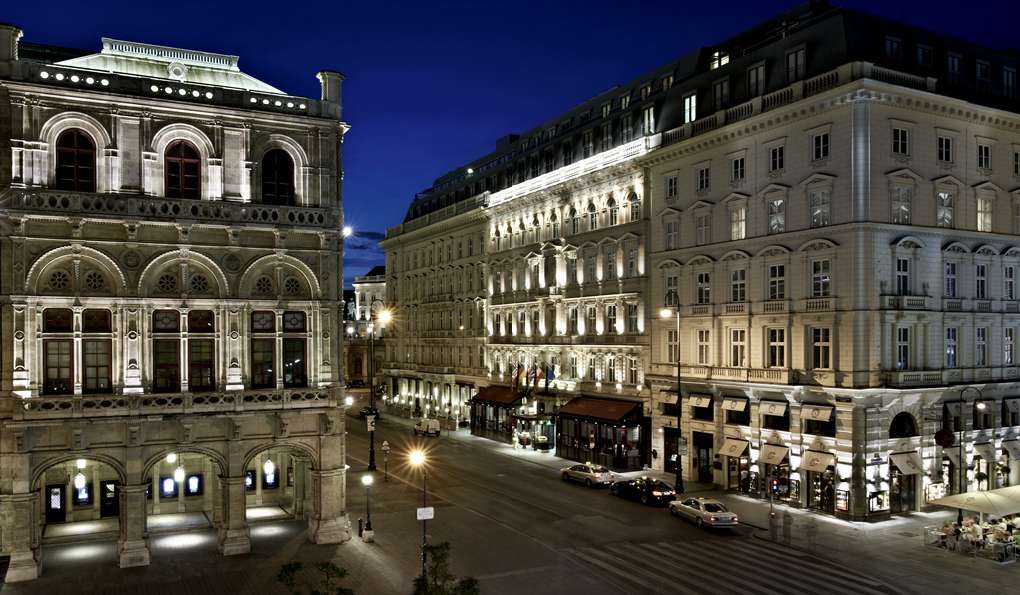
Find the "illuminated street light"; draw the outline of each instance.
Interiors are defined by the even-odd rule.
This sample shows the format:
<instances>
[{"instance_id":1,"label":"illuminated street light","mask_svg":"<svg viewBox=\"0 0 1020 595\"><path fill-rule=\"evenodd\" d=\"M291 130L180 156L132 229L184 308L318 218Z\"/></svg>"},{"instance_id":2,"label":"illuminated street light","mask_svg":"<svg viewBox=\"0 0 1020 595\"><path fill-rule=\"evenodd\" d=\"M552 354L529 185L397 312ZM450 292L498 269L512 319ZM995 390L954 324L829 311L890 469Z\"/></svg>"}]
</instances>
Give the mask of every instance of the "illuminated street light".
<instances>
[{"instance_id":1,"label":"illuminated street light","mask_svg":"<svg viewBox=\"0 0 1020 595\"><path fill-rule=\"evenodd\" d=\"M167 454L166 459L165 459L167 463L172 465L173 464L177 462L178 458L176 453L170 452L172 453Z\"/></svg>"},{"instance_id":2,"label":"illuminated street light","mask_svg":"<svg viewBox=\"0 0 1020 595\"><path fill-rule=\"evenodd\" d=\"M354 400L352 396L346 396L344 400L344 403L346 407L351 407L353 404Z\"/></svg>"},{"instance_id":3,"label":"illuminated street light","mask_svg":"<svg viewBox=\"0 0 1020 595\"><path fill-rule=\"evenodd\" d=\"M347 238L351 236L353 233L353 229L350 225L345 225L342 229L342 234L343 238Z\"/></svg>"},{"instance_id":4,"label":"illuminated street light","mask_svg":"<svg viewBox=\"0 0 1020 595\"><path fill-rule=\"evenodd\" d=\"M83 470L86 468L87 462L85 459L77 459L76 464L76 468L79 470Z\"/></svg>"},{"instance_id":5,"label":"illuminated street light","mask_svg":"<svg viewBox=\"0 0 1020 595\"><path fill-rule=\"evenodd\" d=\"M667 319L672 317L673 313L672 309L668 308L664 308L662 309L661 309L659 314L661 319Z\"/></svg>"},{"instance_id":6,"label":"illuminated street light","mask_svg":"<svg viewBox=\"0 0 1020 595\"><path fill-rule=\"evenodd\" d=\"M422 509L427 508L427 479L426 454L420 449L414 449L409 454L409 461L412 466L422 469L423 484L422 485ZM426 553L427 539L426 524L427 520L422 515L422 542L421 547L422 577L426 576L427 555Z\"/></svg>"},{"instance_id":7,"label":"illuminated street light","mask_svg":"<svg viewBox=\"0 0 1020 595\"><path fill-rule=\"evenodd\" d=\"M86 476L80 472L75 475L74 480L74 484L75 488L80 490L86 486Z\"/></svg>"},{"instance_id":8,"label":"illuminated street light","mask_svg":"<svg viewBox=\"0 0 1020 595\"><path fill-rule=\"evenodd\" d=\"M173 477L175 482L179 484L183 483L185 479L185 471L183 466L178 465L174 472Z\"/></svg>"},{"instance_id":9,"label":"illuminated street light","mask_svg":"<svg viewBox=\"0 0 1020 595\"><path fill-rule=\"evenodd\" d=\"M374 534L371 521L370 494L370 489L375 480L372 475L366 473L366 474L362 476L361 480L366 492L366 522L363 534L364 541L369 542L373 540Z\"/></svg>"}]
</instances>

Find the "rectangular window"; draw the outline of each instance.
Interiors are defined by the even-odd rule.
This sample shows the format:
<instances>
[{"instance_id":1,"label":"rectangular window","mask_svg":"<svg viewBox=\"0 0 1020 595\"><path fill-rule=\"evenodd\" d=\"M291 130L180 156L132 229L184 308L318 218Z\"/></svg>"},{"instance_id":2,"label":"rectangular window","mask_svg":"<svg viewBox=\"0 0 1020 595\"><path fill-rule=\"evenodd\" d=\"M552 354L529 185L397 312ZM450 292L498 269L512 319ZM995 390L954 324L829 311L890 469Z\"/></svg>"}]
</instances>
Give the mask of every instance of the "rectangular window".
<instances>
[{"instance_id":1,"label":"rectangular window","mask_svg":"<svg viewBox=\"0 0 1020 595\"><path fill-rule=\"evenodd\" d=\"M992 232L992 214L993 202L991 198L984 196L979 196L976 201L977 205L977 230L983 232Z\"/></svg>"},{"instance_id":2,"label":"rectangular window","mask_svg":"<svg viewBox=\"0 0 1020 595\"><path fill-rule=\"evenodd\" d=\"M1017 77L1016 70L1012 68L1004 67L1002 71L1002 93L1007 98L1015 98L1017 94Z\"/></svg>"},{"instance_id":3,"label":"rectangular window","mask_svg":"<svg viewBox=\"0 0 1020 595\"><path fill-rule=\"evenodd\" d=\"M955 192L945 189L941 189L936 192L936 222L939 227L950 228L954 227L955 217Z\"/></svg>"},{"instance_id":4,"label":"rectangular window","mask_svg":"<svg viewBox=\"0 0 1020 595\"><path fill-rule=\"evenodd\" d=\"M707 191L710 187L710 167L706 166L698 169L697 186L697 191Z\"/></svg>"},{"instance_id":5,"label":"rectangular window","mask_svg":"<svg viewBox=\"0 0 1020 595\"><path fill-rule=\"evenodd\" d=\"M894 154L902 156L910 156L910 133L908 129L894 127L892 130L892 148Z\"/></svg>"},{"instance_id":6,"label":"rectangular window","mask_svg":"<svg viewBox=\"0 0 1020 595\"><path fill-rule=\"evenodd\" d=\"M710 330L704 329L699 329L697 332L697 363L701 365L710 365L710 353L711 349L710 336Z\"/></svg>"},{"instance_id":7,"label":"rectangular window","mask_svg":"<svg viewBox=\"0 0 1020 595\"><path fill-rule=\"evenodd\" d=\"M593 334L596 332L597 310L594 304L586 307L586 316L585 321L587 334Z\"/></svg>"},{"instance_id":8,"label":"rectangular window","mask_svg":"<svg viewBox=\"0 0 1020 595\"><path fill-rule=\"evenodd\" d=\"M975 366L982 367L987 365L987 327L977 327L975 330Z\"/></svg>"},{"instance_id":9,"label":"rectangular window","mask_svg":"<svg viewBox=\"0 0 1020 595\"><path fill-rule=\"evenodd\" d=\"M886 37L885 42L885 52L886 56L892 59L900 59L902 56L902 42L900 39L893 37Z\"/></svg>"},{"instance_id":10,"label":"rectangular window","mask_svg":"<svg viewBox=\"0 0 1020 595\"><path fill-rule=\"evenodd\" d=\"M700 214L696 216L696 227L697 245L707 245L710 241L710 215L706 213L704 214Z\"/></svg>"},{"instance_id":11,"label":"rectangular window","mask_svg":"<svg viewBox=\"0 0 1020 595\"><path fill-rule=\"evenodd\" d=\"M806 52L803 48L786 53L786 66L787 82L792 83L802 79L805 73Z\"/></svg>"},{"instance_id":12,"label":"rectangular window","mask_svg":"<svg viewBox=\"0 0 1020 595\"><path fill-rule=\"evenodd\" d=\"M617 333L617 309L616 305L606 305L606 333Z\"/></svg>"},{"instance_id":13,"label":"rectangular window","mask_svg":"<svg viewBox=\"0 0 1020 595\"><path fill-rule=\"evenodd\" d=\"M812 354L813 352L812 363L814 369L831 369L831 328L812 328Z\"/></svg>"},{"instance_id":14,"label":"rectangular window","mask_svg":"<svg viewBox=\"0 0 1020 595\"><path fill-rule=\"evenodd\" d=\"M1005 300L1016 300L1015 284L1016 276L1015 278L1016 268L1012 264L1004 267L1003 275L1004 277L1004 290L1003 294Z\"/></svg>"},{"instance_id":15,"label":"rectangular window","mask_svg":"<svg viewBox=\"0 0 1020 595\"><path fill-rule=\"evenodd\" d=\"M650 135L655 133L655 115L654 106L647 106L642 112L642 126L644 135Z\"/></svg>"},{"instance_id":16,"label":"rectangular window","mask_svg":"<svg viewBox=\"0 0 1020 595\"><path fill-rule=\"evenodd\" d=\"M957 296L957 263L953 262L946 262L944 265L944 294L946 297L953 298Z\"/></svg>"},{"instance_id":17,"label":"rectangular window","mask_svg":"<svg viewBox=\"0 0 1020 595\"><path fill-rule=\"evenodd\" d=\"M609 103L603 103L600 108L601 116L604 118L608 116L611 110L611 104Z\"/></svg>"},{"instance_id":18,"label":"rectangular window","mask_svg":"<svg viewBox=\"0 0 1020 595\"><path fill-rule=\"evenodd\" d=\"M939 135L937 141L937 159L942 162L947 163L953 163L953 140L951 137Z\"/></svg>"},{"instance_id":19,"label":"rectangular window","mask_svg":"<svg viewBox=\"0 0 1020 595\"><path fill-rule=\"evenodd\" d=\"M665 190L665 197L668 202L676 199L678 195L678 178L677 174L672 174L667 176L666 176L664 184Z\"/></svg>"},{"instance_id":20,"label":"rectangular window","mask_svg":"<svg viewBox=\"0 0 1020 595\"><path fill-rule=\"evenodd\" d=\"M731 240L740 240L745 238L746 228L746 207L742 206L730 209L730 220Z\"/></svg>"},{"instance_id":21,"label":"rectangular window","mask_svg":"<svg viewBox=\"0 0 1020 595\"><path fill-rule=\"evenodd\" d=\"M977 60L975 66L975 77L979 89L987 91L990 87L991 79L991 67L989 62L982 60Z\"/></svg>"},{"instance_id":22,"label":"rectangular window","mask_svg":"<svg viewBox=\"0 0 1020 595\"><path fill-rule=\"evenodd\" d=\"M689 93L683 97L683 115L685 124L692 122L697 118L697 98L696 93Z\"/></svg>"},{"instance_id":23,"label":"rectangular window","mask_svg":"<svg viewBox=\"0 0 1020 595\"><path fill-rule=\"evenodd\" d=\"M829 297L831 294L831 264L830 259L812 260L812 297Z\"/></svg>"},{"instance_id":24,"label":"rectangular window","mask_svg":"<svg viewBox=\"0 0 1020 595\"><path fill-rule=\"evenodd\" d=\"M678 248L679 226L679 222L675 220L667 220L665 223L665 231L664 235L665 239L665 249L670 250Z\"/></svg>"},{"instance_id":25,"label":"rectangular window","mask_svg":"<svg viewBox=\"0 0 1020 595\"><path fill-rule=\"evenodd\" d=\"M961 60L960 54L950 53L947 56L947 81L953 84L957 84L960 82Z\"/></svg>"},{"instance_id":26,"label":"rectangular window","mask_svg":"<svg viewBox=\"0 0 1020 595\"><path fill-rule=\"evenodd\" d=\"M276 386L274 363L275 339L252 339L251 344L251 383L252 387L257 389L272 388Z\"/></svg>"},{"instance_id":27,"label":"rectangular window","mask_svg":"<svg viewBox=\"0 0 1020 595\"><path fill-rule=\"evenodd\" d=\"M809 192L809 204L811 216L811 227L819 227L831 225L831 191L828 189L814 189Z\"/></svg>"},{"instance_id":28,"label":"rectangular window","mask_svg":"<svg viewBox=\"0 0 1020 595\"><path fill-rule=\"evenodd\" d=\"M607 247L604 252L603 259L603 279L608 280L616 279L617 275L616 256L616 247Z\"/></svg>"},{"instance_id":29,"label":"rectangular window","mask_svg":"<svg viewBox=\"0 0 1020 595\"><path fill-rule=\"evenodd\" d=\"M911 290L910 260L905 258L897 258L896 263L896 295L911 295Z\"/></svg>"},{"instance_id":30,"label":"rectangular window","mask_svg":"<svg viewBox=\"0 0 1020 595\"><path fill-rule=\"evenodd\" d=\"M713 87L713 91L714 105L716 110L724 109L729 104L729 81L725 79L714 82Z\"/></svg>"},{"instance_id":31,"label":"rectangular window","mask_svg":"<svg viewBox=\"0 0 1020 595\"><path fill-rule=\"evenodd\" d=\"M785 229L785 198L772 198L768 200L768 214L769 218L768 225L769 225L768 232L770 234L784 233Z\"/></svg>"},{"instance_id":32,"label":"rectangular window","mask_svg":"<svg viewBox=\"0 0 1020 595\"><path fill-rule=\"evenodd\" d=\"M190 339L188 343L189 349L189 391L194 392L206 392L215 390L214 345L213 340Z\"/></svg>"},{"instance_id":33,"label":"rectangular window","mask_svg":"<svg viewBox=\"0 0 1020 595\"><path fill-rule=\"evenodd\" d=\"M742 181L745 179L745 158L742 157L731 159L731 176L730 181L734 183Z\"/></svg>"},{"instance_id":34,"label":"rectangular window","mask_svg":"<svg viewBox=\"0 0 1020 595\"><path fill-rule=\"evenodd\" d=\"M638 276L637 259L638 259L637 248L631 247L627 249L626 256L626 267L625 272L627 276L632 278Z\"/></svg>"},{"instance_id":35,"label":"rectangular window","mask_svg":"<svg viewBox=\"0 0 1020 595\"><path fill-rule=\"evenodd\" d=\"M957 367L957 361L958 347L957 343L958 335L958 329L954 327L947 327L945 330L945 362L944 364L946 368L953 368Z\"/></svg>"},{"instance_id":36,"label":"rectangular window","mask_svg":"<svg viewBox=\"0 0 1020 595\"><path fill-rule=\"evenodd\" d=\"M987 299L987 266L983 264L977 264L975 267L975 299Z\"/></svg>"},{"instance_id":37,"label":"rectangular window","mask_svg":"<svg viewBox=\"0 0 1020 595\"><path fill-rule=\"evenodd\" d=\"M629 108L630 102L630 96L629 94L623 95L619 97L620 108L624 110Z\"/></svg>"},{"instance_id":38,"label":"rectangular window","mask_svg":"<svg viewBox=\"0 0 1020 595\"><path fill-rule=\"evenodd\" d=\"M812 157L814 161L823 160L829 158L829 148L830 146L829 133L823 133L812 136Z\"/></svg>"},{"instance_id":39,"label":"rectangular window","mask_svg":"<svg viewBox=\"0 0 1020 595\"><path fill-rule=\"evenodd\" d=\"M45 359L43 395L68 395L73 393L73 375L72 342L68 340L60 340L48 339L43 342Z\"/></svg>"},{"instance_id":40,"label":"rectangular window","mask_svg":"<svg viewBox=\"0 0 1020 595\"><path fill-rule=\"evenodd\" d=\"M1013 327L1005 327L1003 330L1003 365L1010 366L1014 364L1015 348L1015 332Z\"/></svg>"},{"instance_id":41,"label":"rectangular window","mask_svg":"<svg viewBox=\"0 0 1020 595\"><path fill-rule=\"evenodd\" d=\"M730 360L729 365L732 367L745 367L746 342L746 329L730 329Z\"/></svg>"},{"instance_id":42,"label":"rectangular window","mask_svg":"<svg viewBox=\"0 0 1020 595\"><path fill-rule=\"evenodd\" d=\"M697 274L696 291L696 304L711 304L711 274L707 272L702 272Z\"/></svg>"},{"instance_id":43,"label":"rectangular window","mask_svg":"<svg viewBox=\"0 0 1020 595\"><path fill-rule=\"evenodd\" d=\"M578 307L571 307L568 312L568 330L569 334L574 335L578 334Z\"/></svg>"},{"instance_id":44,"label":"rectangular window","mask_svg":"<svg viewBox=\"0 0 1020 595\"><path fill-rule=\"evenodd\" d=\"M892 205L892 222L897 224L910 225L912 217L912 202L913 188L908 186L896 186L893 188Z\"/></svg>"},{"instance_id":45,"label":"rectangular window","mask_svg":"<svg viewBox=\"0 0 1020 595\"><path fill-rule=\"evenodd\" d=\"M746 298L746 269L739 269L731 271L731 292L730 301L734 303L744 302Z\"/></svg>"},{"instance_id":46,"label":"rectangular window","mask_svg":"<svg viewBox=\"0 0 1020 595\"><path fill-rule=\"evenodd\" d=\"M668 331L667 336L667 359L668 363L677 363L678 359L678 352L679 342L677 330L673 329Z\"/></svg>"},{"instance_id":47,"label":"rectangular window","mask_svg":"<svg viewBox=\"0 0 1020 595\"><path fill-rule=\"evenodd\" d=\"M784 161L785 157L784 153L785 145L779 145L769 149L769 172L776 172L784 169Z\"/></svg>"},{"instance_id":48,"label":"rectangular window","mask_svg":"<svg viewBox=\"0 0 1020 595\"><path fill-rule=\"evenodd\" d=\"M764 65L759 65L751 67L747 71L747 86L749 97L755 97L763 94L765 89L764 70Z\"/></svg>"},{"instance_id":49,"label":"rectangular window","mask_svg":"<svg viewBox=\"0 0 1020 595\"><path fill-rule=\"evenodd\" d=\"M107 339L87 339L82 342L84 364L83 373L83 393L105 393L110 391L111 385L111 368L112 364L111 353L111 341Z\"/></svg>"},{"instance_id":50,"label":"rectangular window","mask_svg":"<svg viewBox=\"0 0 1020 595\"><path fill-rule=\"evenodd\" d=\"M665 277L665 284L664 305L668 307L677 307L679 304L678 281L678 276L675 274L667 274Z\"/></svg>"},{"instance_id":51,"label":"rectangular window","mask_svg":"<svg viewBox=\"0 0 1020 595\"><path fill-rule=\"evenodd\" d=\"M768 367L785 367L786 362L785 353L786 344L785 337L785 329L779 328L772 328L767 329L768 351L768 356L767 363Z\"/></svg>"},{"instance_id":52,"label":"rectangular window","mask_svg":"<svg viewBox=\"0 0 1020 595\"><path fill-rule=\"evenodd\" d=\"M638 325L638 305L628 303L626 306L626 314L627 318L626 323L627 327L626 328L627 332L635 333L639 332Z\"/></svg>"},{"instance_id":53,"label":"rectangular window","mask_svg":"<svg viewBox=\"0 0 1020 595\"><path fill-rule=\"evenodd\" d=\"M896 369L901 370L909 369L910 364L910 330L906 327L896 327Z\"/></svg>"},{"instance_id":54,"label":"rectangular window","mask_svg":"<svg viewBox=\"0 0 1020 595\"><path fill-rule=\"evenodd\" d=\"M990 170L992 168L991 157L991 146L987 144L977 144L977 167L980 169Z\"/></svg>"},{"instance_id":55,"label":"rectangular window","mask_svg":"<svg viewBox=\"0 0 1020 595\"><path fill-rule=\"evenodd\" d=\"M153 340L153 360L154 364L153 377L153 391L162 393L169 392L177 392L180 388L180 368L179 353L180 341L176 339Z\"/></svg>"},{"instance_id":56,"label":"rectangular window","mask_svg":"<svg viewBox=\"0 0 1020 595\"><path fill-rule=\"evenodd\" d=\"M770 265L768 269L769 273L768 280L768 300L776 300L785 299L785 265L778 264L776 265Z\"/></svg>"}]
</instances>

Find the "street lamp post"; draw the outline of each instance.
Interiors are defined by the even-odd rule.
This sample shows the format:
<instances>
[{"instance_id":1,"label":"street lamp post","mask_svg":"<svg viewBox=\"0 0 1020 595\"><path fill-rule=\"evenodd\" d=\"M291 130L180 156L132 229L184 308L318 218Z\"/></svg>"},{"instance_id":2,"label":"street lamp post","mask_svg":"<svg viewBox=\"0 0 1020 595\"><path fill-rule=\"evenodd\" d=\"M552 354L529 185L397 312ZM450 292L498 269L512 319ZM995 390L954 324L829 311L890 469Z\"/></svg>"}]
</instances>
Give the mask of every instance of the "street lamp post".
<instances>
[{"instance_id":1,"label":"street lamp post","mask_svg":"<svg viewBox=\"0 0 1020 595\"><path fill-rule=\"evenodd\" d=\"M370 389L368 422L369 444L369 455L368 470L376 470L375 453L375 445L374 441L376 413L375 402L375 361L374 354L375 322L371 322L368 326L370 338L370 346L368 355L370 364L369 377L369 389ZM385 308L378 311L378 323L380 328L384 328L391 319L391 313ZM376 303L381 301L377 300L371 304L370 309Z\"/></svg>"},{"instance_id":2,"label":"street lamp post","mask_svg":"<svg viewBox=\"0 0 1020 595\"><path fill-rule=\"evenodd\" d=\"M660 310L660 316L663 320L675 316L676 320L676 358L677 374L676 378L677 382L676 391L677 399L676 404L677 432L678 430L677 445L677 458L675 484L675 488L677 495L684 494L683 468L682 464L683 456L682 452L683 444L682 417L681 380L681 374L679 350L680 330L681 323L680 319L679 304L675 310L667 307Z\"/></svg>"},{"instance_id":3,"label":"street lamp post","mask_svg":"<svg viewBox=\"0 0 1020 595\"><path fill-rule=\"evenodd\" d=\"M366 522L362 536L365 542L371 542L374 538L374 532L372 527L370 501L370 492L374 479L372 475L366 473L366 474L362 476L362 483L365 487L366 501Z\"/></svg>"},{"instance_id":4,"label":"street lamp post","mask_svg":"<svg viewBox=\"0 0 1020 595\"><path fill-rule=\"evenodd\" d=\"M983 401L983 394L981 390L973 386L967 386L960 391L959 441L958 489L960 494L966 491L964 482L966 463L963 441L964 419L964 398L967 392L971 390L978 394L978 401L975 406L982 411L987 407ZM958 525L962 527L963 521L963 509L959 507L957 521Z\"/></svg>"},{"instance_id":5,"label":"street lamp post","mask_svg":"<svg viewBox=\"0 0 1020 595\"><path fill-rule=\"evenodd\" d=\"M427 469L425 465L426 461L425 453L421 450L412 450L409 456L409 461L413 467L421 468L423 481L422 488L422 509L427 508ZM422 531L421 554L421 575L424 580L426 576L427 553L426 552L427 540L426 523L427 521L422 514Z\"/></svg>"}]
</instances>

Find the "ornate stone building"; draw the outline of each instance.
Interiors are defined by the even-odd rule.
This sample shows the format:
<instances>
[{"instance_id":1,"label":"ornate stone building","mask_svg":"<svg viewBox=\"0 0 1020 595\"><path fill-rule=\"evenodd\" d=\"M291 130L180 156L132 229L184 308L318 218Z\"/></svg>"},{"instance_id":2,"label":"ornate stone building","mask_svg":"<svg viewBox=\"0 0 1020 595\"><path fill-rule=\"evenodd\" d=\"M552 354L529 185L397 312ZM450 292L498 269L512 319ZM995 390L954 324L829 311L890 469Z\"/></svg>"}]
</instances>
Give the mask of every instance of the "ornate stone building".
<instances>
[{"instance_id":1,"label":"ornate stone building","mask_svg":"<svg viewBox=\"0 0 1020 595\"><path fill-rule=\"evenodd\" d=\"M119 520L118 550L120 566L148 565L147 522L162 513L204 511L218 530L222 554L246 553L250 548L247 508L262 505L282 506L293 517L307 519L310 540L332 544L350 538L345 508L345 460L341 376L341 142L347 126L341 119L341 74L320 71L321 99L293 97L238 70L237 57L107 39L99 53L22 43L18 27L0 27L0 513L3 553L11 557L7 581L37 577L44 529L60 523L111 517Z\"/></svg>"},{"instance_id":2,"label":"ornate stone building","mask_svg":"<svg viewBox=\"0 0 1020 595\"><path fill-rule=\"evenodd\" d=\"M349 309L350 314L345 321L344 366L347 382L370 384L370 376L373 372L378 376L383 366L385 355L385 342L388 332L386 328L388 321L380 320L379 313L384 309L388 309L386 293L386 274L384 266L375 266L364 275L356 276L353 281L352 302ZM370 353L374 353L374 362L370 358Z\"/></svg>"}]
</instances>

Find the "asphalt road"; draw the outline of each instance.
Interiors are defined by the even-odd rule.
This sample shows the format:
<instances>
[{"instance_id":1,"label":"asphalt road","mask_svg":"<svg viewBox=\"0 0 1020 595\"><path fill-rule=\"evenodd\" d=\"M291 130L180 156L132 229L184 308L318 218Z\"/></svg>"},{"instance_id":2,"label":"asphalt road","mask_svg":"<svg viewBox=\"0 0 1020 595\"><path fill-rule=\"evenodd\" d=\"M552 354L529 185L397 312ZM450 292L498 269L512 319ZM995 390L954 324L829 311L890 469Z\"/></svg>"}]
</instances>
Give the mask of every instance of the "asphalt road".
<instances>
[{"instance_id":1,"label":"asphalt road","mask_svg":"<svg viewBox=\"0 0 1020 595\"><path fill-rule=\"evenodd\" d=\"M488 440L466 437L415 438L407 425L383 417L376 431L377 463L381 472L384 462L379 448L383 440L390 442L390 480L373 486L373 523L378 544L404 563L416 560L421 528L414 518L414 509L421 505L422 473L406 464L408 451L419 446L428 450L428 505L436 507L436 519L428 523L429 541L449 541L453 546L454 572L478 577L485 593L569 593L751 593L776 594L814 592L855 593L889 593L894 591L863 575L793 550L755 538L747 527L709 532L668 514L664 508L647 507L609 495L608 491L561 481L558 471L514 454ZM348 419L349 509L353 518L363 517L364 494L359 482L367 463L368 440L364 421L352 416ZM406 543L393 543L396 536Z\"/></svg>"}]
</instances>

